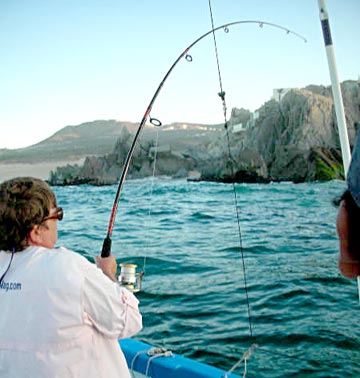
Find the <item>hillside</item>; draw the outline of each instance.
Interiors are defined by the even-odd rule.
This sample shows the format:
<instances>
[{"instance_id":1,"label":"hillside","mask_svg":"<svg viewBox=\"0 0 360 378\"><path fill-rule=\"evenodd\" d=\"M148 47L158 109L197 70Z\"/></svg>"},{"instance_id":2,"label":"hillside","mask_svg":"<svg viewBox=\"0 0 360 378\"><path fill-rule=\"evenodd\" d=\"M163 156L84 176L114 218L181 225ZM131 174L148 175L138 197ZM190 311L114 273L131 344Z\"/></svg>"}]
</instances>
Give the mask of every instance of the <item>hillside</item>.
<instances>
[{"instance_id":1,"label":"hillside","mask_svg":"<svg viewBox=\"0 0 360 378\"><path fill-rule=\"evenodd\" d=\"M69 165L82 165L87 157L100 157L113 151L118 140L125 132L129 134L129 141L138 127L138 123L124 122L113 120L99 120L74 126L66 126L48 138L34 145L18 149L0 149L0 181L18 175L33 175L44 179L48 179L51 171L55 171L57 167L61 167ZM173 149L180 151L189 146L207 142L211 135L218 130L220 126L213 126L194 124L173 123L159 127L147 125L143 129L140 140L140 144L152 144L157 138L161 144Z\"/></svg>"},{"instance_id":2,"label":"hillside","mask_svg":"<svg viewBox=\"0 0 360 378\"><path fill-rule=\"evenodd\" d=\"M0 149L0 162L8 163L37 163L47 161L69 161L84 158L88 156L100 156L112 151L115 146L117 140L122 134L124 128L132 134L137 130L138 123L124 122L113 120L98 120L96 121L83 123L75 126L66 126L48 138L34 145L18 149ZM161 140L162 144L168 144L180 149L190 145L198 143L199 138L203 142L211 132L219 129L219 126L214 126L194 124L173 123L159 127L155 127L151 125L146 125L142 133L141 138L142 142L148 142L151 140L155 140L157 132L161 133Z\"/></svg>"},{"instance_id":3,"label":"hillside","mask_svg":"<svg viewBox=\"0 0 360 378\"><path fill-rule=\"evenodd\" d=\"M57 132L48 138L34 145L18 149L0 149L0 162L13 163L40 163L46 161L71 161L80 159L90 155L95 156L99 156L107 153L113 149L117 139L120 135L124 127L130 131L135 129L136 124L128 122L121 122L113 120L99 120L97 121L84 123L76 126L67 126Z\"/></svg>"}]
</instances>

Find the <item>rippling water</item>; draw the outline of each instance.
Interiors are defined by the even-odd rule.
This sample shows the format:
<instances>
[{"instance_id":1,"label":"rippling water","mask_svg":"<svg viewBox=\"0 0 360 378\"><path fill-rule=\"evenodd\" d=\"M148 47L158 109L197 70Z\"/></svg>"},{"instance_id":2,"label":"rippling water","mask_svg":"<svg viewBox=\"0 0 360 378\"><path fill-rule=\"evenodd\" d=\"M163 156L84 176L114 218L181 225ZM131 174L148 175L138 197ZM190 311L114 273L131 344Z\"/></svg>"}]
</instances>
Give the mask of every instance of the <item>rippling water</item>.
<instances>
[{"instance_id":1,"label":"rippling water","mask_svg":"<svg viewBox=\"0 0 360 378\"><path fill-rule=\"evenodd\" d=\"M258 344L248 362L246 377L360 377L359 305L356 281L342 278L337 269L337 239L335 229L336 210L330 201L344 189L344 183L339 181L304 184L248 184L236 185L237 208L240 220L238 225L232 185L213 183L193 183L180 180L149 179L125 182L113 235L113 251L119 262L135 262L145 270L142 293L138 293L145 327L136 338L149 343L167 347L178 353L229 370L253 344ZM59 224L59 243L83 254L90 259L101 250L117 186L99 187L79 186L55 188L59 204L65 208L65 220ZM242 376L243 365L236 372Z\"/></svg>"}]
</instances>

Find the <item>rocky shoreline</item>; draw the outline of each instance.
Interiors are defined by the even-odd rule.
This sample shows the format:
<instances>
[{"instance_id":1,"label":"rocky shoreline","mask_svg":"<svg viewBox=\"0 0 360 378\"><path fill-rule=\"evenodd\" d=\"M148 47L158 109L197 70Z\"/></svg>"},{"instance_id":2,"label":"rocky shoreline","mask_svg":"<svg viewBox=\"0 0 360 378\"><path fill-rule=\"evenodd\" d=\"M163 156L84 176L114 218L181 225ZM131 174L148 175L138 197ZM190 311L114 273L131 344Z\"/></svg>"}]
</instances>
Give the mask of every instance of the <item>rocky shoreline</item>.
<instances>
[{"instance_id":1,"label":"rocky shoreline","mask_svg":"<svg viewBox=\"0 0 360 378\"><path fill-rule=\"evenodd\" d=\"M233 109L226 128L222 127L207 133L204 142L179 146L179 141L188 136L190 130L178 129L176 138L168 139L166 145L161 145L161 134L159 147L155 149L153 140L140 141L136 149L129 170L127 178L141 178L153 175L153 163L156 158L155 175L188 178L190 172L197 171L197 181L264 183L278 181L304 182L322 180L343 179L344 175L333 101L330 88L319 86L310 86L306 88L283 91L283 97L273 98L254 113L244 109ZM118 182L121 169L131 144L133 135L124 129L111 153L98 157L87 157L82 165L60 167L51 173L49 180L52 185L69 185L85 183L96 185L114 184ZM354 140L360 118L360 99L359 84L354 81L347 81L341 84L351 145Z\"/></svg>"}]
</instances>

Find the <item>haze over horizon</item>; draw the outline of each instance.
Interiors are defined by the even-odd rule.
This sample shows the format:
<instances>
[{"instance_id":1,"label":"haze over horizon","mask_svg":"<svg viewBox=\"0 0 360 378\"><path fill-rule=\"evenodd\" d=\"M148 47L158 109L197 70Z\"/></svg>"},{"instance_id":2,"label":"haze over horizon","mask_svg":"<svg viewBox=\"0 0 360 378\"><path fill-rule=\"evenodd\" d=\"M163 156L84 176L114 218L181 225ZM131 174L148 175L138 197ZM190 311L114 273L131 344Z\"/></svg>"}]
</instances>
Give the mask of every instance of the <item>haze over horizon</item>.
<instances>
[{"instance_id":1,"label":"haze over horizon","mask_svg":"<svg viewBox=\"0 0 360 378\"><path fill-rule=\"evenodd\" d=\"M14 0L0 3L0 49L7 54L1 63L0 78L2 84L0 88L0 124L3 131L0 148L20 148L40 142L66 126L104 119L112 119L139 123L151 99L164 76L175 60L189 44L211 29L211 24L208 1L175 1L170 3L159 0L132 2L88 0L75 2L68 0L47 2L42 0L25 1ZM308 42L304 43L301 39L278 28L265 25L261 28L256 23L233 25L227 34L218 30L216 37L222 82L226 97L228 112L234 107L242 107L254 111L270 99L274 88L303 87L312 84L329 86L330 80L320 22L317 0L294 0L290 2L258 0L249 1L211 0L215 26L241 20L257 20L280 25L305 37ZM211 34L190 50L192 62L181 60L167 80L152 109L151 116L160 119L162 123L182 122L211 124L223 122L222 104L218 96L219 84L213 38ZM360 50L357 34L360 5L358 0L337 1L326 0L340 81L357 80L360 72Z\"/></svg>"}]
</instances>

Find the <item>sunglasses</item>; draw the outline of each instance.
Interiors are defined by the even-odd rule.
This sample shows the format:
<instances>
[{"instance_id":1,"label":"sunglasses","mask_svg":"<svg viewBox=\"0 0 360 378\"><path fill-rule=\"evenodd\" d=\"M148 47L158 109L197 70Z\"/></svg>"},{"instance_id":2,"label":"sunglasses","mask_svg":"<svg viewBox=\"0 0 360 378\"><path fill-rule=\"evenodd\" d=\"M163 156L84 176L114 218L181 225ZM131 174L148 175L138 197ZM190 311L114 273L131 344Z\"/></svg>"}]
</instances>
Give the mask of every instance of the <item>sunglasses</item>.
<instances>
[{"instance_id":1,"label":"sunglasses","mask_svg":"<svg viewBox=\"0 0 360 378\"><path fill-rule=\"evenodd\" d=\"M61 207L57 207L55 213L51 215L47 216L44 218L43 218L42 222L46 222L44 221L54 219L61 221L63 218L64 212L63 214L63 209Z\"/></svg>"}]
</instances>

